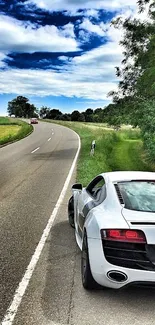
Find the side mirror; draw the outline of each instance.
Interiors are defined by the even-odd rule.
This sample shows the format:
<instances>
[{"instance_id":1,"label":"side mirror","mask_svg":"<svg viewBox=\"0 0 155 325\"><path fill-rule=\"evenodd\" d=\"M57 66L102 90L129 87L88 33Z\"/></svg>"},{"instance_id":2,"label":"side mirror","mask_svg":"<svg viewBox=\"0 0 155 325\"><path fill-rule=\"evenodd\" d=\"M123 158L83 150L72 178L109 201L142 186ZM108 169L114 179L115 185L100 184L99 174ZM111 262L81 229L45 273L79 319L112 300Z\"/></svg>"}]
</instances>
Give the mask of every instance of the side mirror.
<instances>
[{"instance_id":1,"label":"side mirror","mask_svg":"<svg viewBox=\"0 0 155 325\"><path fill-rule=\"evenodd\" d=\"M82 190L83 187L82 184L78 183L75 183L74 185L73 183L72 190Z\"/></svg>"}]
</instances>

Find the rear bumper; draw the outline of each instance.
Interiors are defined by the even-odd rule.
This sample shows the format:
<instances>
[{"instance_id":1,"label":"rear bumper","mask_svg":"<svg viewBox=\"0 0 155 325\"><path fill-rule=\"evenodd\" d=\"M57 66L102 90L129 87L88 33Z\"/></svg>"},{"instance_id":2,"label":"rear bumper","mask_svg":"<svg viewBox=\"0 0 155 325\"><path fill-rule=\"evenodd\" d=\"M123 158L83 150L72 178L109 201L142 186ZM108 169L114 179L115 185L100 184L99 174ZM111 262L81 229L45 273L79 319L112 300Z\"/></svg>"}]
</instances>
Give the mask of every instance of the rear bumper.
<instances>
[{"instance_id":1,"label":"rear bumper","mask_svg":"<svg viewBox=\"0 0 155 325\"><path fill-rule=\"evenodd\" d=\"M104 255L102 243L102 241L98 239L94 239L88 238L88 242L89 254L90 264L92 275L96 282L103 286L109 287L115 289L119 289L127 285L138 283L139 284L150 284L155 285L155 271L148 271L123 267L111 264L107 261ZM127 279L123 282L119 282L112 280L107 276L110 271L121 272L127 276Z\"/></svg>"},{"instance_id":2,"label":"rear bumper","mask_svg":"<svg viewBox=\"0 0 155 325\"><path fill-rule=\"evenodd\" d=\"M93 278L94 278L97 283L103 286L110 287L108 288L118 289L122 288L126 286L133 285L143 285L148 286L155 287L155 273L148 271L140 271L123 268L119 268L114 269L113 265L107 265L104 271L101 270L102 273L96 273L92 271ZM127 280L123 282L117 282L113 281L108 278L107 273L110 271L115 271L123 272L127 276Z\"/></svg>"}]
</instances>

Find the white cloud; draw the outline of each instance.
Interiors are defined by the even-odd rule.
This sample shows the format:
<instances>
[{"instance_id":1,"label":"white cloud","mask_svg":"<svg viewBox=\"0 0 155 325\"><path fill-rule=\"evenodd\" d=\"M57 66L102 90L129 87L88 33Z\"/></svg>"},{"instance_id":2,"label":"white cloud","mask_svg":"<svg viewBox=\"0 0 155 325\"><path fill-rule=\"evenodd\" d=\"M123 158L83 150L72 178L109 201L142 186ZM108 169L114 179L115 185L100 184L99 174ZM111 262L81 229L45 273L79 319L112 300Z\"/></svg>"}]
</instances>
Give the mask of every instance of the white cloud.
<instances>
[{"instance_id":1,"label":"white cloud","mask_svg":"<svg viewBox=\"0 0 155 325\"><path fill-rule=\"evenodd\" d=\"M4 68L8 65L3 61L6 59L7 59L7 55L3 53L0 52L0 68Z\"/></svg>"},{"instance_id":2,"label":"white cloud","mask_svg":"<svg viewBox=\"0 0 155 325\"><path fill-rule=\"evenodd\" d=\"M80 30L79 33L79 39L82 45L82 42L84 44L89 42L90 38L90 34L84 30Z\"/></svg>"},{"instance_id":3,"label":"white cloud","mask_svg":"<svg viewBox=\"0 0 155 325\"><path fill-rule=\"evenodd\" d=\"M87 17L86 20L85 18L81 24L80 24L79 28L86 30L91 33L94 33L100 36L105 36L105 33L103 29L101 23L100 25L96 25L91 22Z\"/></svg>"},{"instance_id":4,"label":"white cloud","mask_svg":"<svg viewBox=\"0 0 155 325\"><path fill-rule=\"evenodd\" d=\"M2 71L0 75L0 93L11 93L41 96L62 96L84 98L95 100L107 100L107 93L117 87L117 80L114 67L120 64L122 57L122 49L118 44L120 37L120 32L108 24L99 23L99 26L91 24L88 19L85 19L85 28L89 29L95 28L95 32L101 36L101 29L109 41L105 44L82 55L74 58L69 58L66 56L60 56L59 58L64 64L59 70L58 72L52 69L47 71L43 70L29 70L11 69L4 72ZM72 24L68 24L65 31L61 29L61 33L66 33L65 36L69 34L73 36Z\"/></svg>"},{"instance_id":5,"label":"white cloud","mask_svg":"<svg viewBox=\"0 0 155 325\"><path fill-rule=\"evenodd\" d=\"M43 26L36 28L34 25L30 24L27 25L13 18L7 17L3 15L0 15L0 51L4 53L13 52L26 52L31 53L39 51L40 52L66 52L70 51L70 52L78 50L78 45L75 39L75 37L72 24L65 25L62 29L58 29L57 27L53 26Z\"/></svg>"},{"instance_id":6,"label":"white cloud","mask_svg":"<svg viewBox=\"0 0 155 325\"><path fill-rule=\"evenodd\" d=\"M100 67L100 68L105 66L105 69L107 66L111 66L114 67L117 62L117 64L121 61L122 57L122 51L120 46L119 45L116 49L115 44L115 43L111 41L111 42L105 44L96 49L94 49L82 55L83 56L75 57L73 60L74 63L86 66L88 65L92 66L92 70L93 69Z\"/></svg>"},{"instance_id":7,"label":"white cloud","mask_svg":"<svg viewBox=\"0 0 155 325\"><path fill-rule=\"evenodd\" d=\"M61 32L62 36L64 36L65 38L72 37L70 38L75 38L74 29L74 25L71 23L69 23L65 25L61 28Z\"/></svg>"},{"instance_id":8,"label":"white cloud","mask_svg":"<svg viewBox=\"0 0 155 325\"><path fill-rule=\"evenodd\" d=\"M97 9L87 9L85 13L85 17L89 17L98 18L99 13Z\"/></svg>"},{"instance_id":9,"label":"white cloud","mask_svg":"<svg viewBox=\"0 0 155 325\"><path fill-rule=\"evenodd\" d=\"M28 0L26 4L34 4L39 8L48 10L52 12L55 11L60 11L65 10L69 12L75 13L80 9L93 9L100 10L98 9L115 10L120 9L123 7L135 7L136 5L136 1L134 0L130 0L129 4L128 1L124 0L62 0L41 0L43 1L35 0Z\"/></svg>"},{"instance_id":10,"label":"white cloud","mask_svg":"<svg viewBox=\"0 0 155 325\"><path fill-rule=\"evenodd\" d=\"M58 59L62 61L68 61L70 59L66 56L59 56Z\"/></svg>"},{"instance_id":11,"label":"white cloud","mask_svg":"<svg viewBox=\"0 0 155 325\"><path fill-rule=\"evenodd\" d=\"M0 74L0 93L3 94L11 94L9 93L18 94L32 95L43 96L57 96L78 97L102 100L107 99L106 97L107 93L112 89L116 88L116 84L112 82L102 81L97 80L95 83L93 79L91 82L91 76L89 76L89 80L88 82L80 76L76 77L73 73L65 72L60 74L53 71L33 70L28 70L12 69L7 71L2 71Z\"/></svg>"},{"instance_id":12,"label":"white cloud","mask_svg":"<svg viewBox=\"0 0 155 325\"><path fill-rule=\"evenodd\" d=\"M80 29L80 35L85 41L89 39L90 33L95 33L101 37L106 37L107 43L80 56L72 58L63 55L59 57L63 65L59 66L59 71L51 70L32 70L9 69L0 72L0 93L7 93L20 94L32 96L62 96L84 98L92 100L107 100L107 92L117 89L117 80L114 67L120 65L122 58L122 49L119 44L119 40L121 39L122 31L116 29L108 23L93 24L85 14L85 18L79 27ZM3 61L6 57L7 53L14 51L31 53L37 51L41 52L46 51L53 52L57 51L66 52L76 51L78 47L74 32L74 26L70 23L58 29L54 26L36 27L32 24L26 25L10 17L5 17L1 15L0 18L0 67L6 67ZM124 18L130 15L137 15L136 10L132 11L135 6L135 0L129 0L132 8L128 8L127 4L125 0L115 0L117 1L107 0L102 1L94 0L85 1L83 0L41 0L29 0L40 7L50 10L66 10L74 12L81 8L86 9L88 14L93 15L93 11L97 15L98 9L102 8L110 10L119 9Z\"/></svg>"},{"instance_id":13,"label":"white cloud","mask_svg":"<svg viewBox=\"0 0 155 325\"><path fill-rule=\"evenodd\" d=\"M118 65L121 59L121 48L116 46L115 40L111 40L111 42L97 48L86 53L81 56L73 58L74 59L69 58L68 63L67 61L67 57L58 57L62 60L66 60L67 64L61 67L61 70L57 71L49 70L51 71L39 70L27 70L13 69L0 72L0 93L11 93L42 96L62 96L84 98L95 100L107 100L107 93L113 89L116 89L117 85L117 79L116 79L114 66Z\"/></svg>"}]
</instances>

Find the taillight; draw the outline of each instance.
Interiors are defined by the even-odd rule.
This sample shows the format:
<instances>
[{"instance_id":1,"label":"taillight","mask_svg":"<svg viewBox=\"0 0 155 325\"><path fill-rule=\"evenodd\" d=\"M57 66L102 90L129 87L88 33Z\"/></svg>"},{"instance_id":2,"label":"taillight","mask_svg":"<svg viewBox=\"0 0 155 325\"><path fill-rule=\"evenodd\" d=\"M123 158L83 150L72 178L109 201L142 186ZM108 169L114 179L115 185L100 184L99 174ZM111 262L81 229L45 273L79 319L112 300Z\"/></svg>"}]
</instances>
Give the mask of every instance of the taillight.
<instances>
[{"instance_id":1,"label":"taillight","mask_svg":"<svg viewBox=\"0 0 155 325\"><path fill-rule=\"evenodd\" d=\"M109 229L103 230L102 228L101 233L101 235L104 240L117 241L133 242L146 243L146 239L144 233L140 230L132 230L114 229Z\"/></svg>"}]
</instances>

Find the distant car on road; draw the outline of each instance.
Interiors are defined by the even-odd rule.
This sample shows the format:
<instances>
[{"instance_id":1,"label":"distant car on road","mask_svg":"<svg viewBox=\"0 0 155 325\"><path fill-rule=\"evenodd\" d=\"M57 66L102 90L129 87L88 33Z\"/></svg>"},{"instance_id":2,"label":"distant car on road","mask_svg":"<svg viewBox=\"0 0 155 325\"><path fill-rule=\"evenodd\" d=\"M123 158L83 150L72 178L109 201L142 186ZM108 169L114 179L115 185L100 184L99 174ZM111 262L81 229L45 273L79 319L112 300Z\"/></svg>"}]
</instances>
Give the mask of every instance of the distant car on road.
<instances>
[{"instance_id":1,"label":"distant car on road","mask_svg":"<svg viewBox=\"0 0 155 325\"><path fill-rule=\"evenodd\" d=\"M38 124L38 122L37 118L31 118L30 120L30 124Z\"/></svg>"},{"instance_id":2,"label":"distant car on road","mask_svg":"<svg viewBox=\"0 0 155 325\"><path fill-rule=\"evenodd\" d=\"M94 178L87 187L83 188L81 184L74 184L72 187L73 194L68 203L68 216L70 225L75 228L75 235L77 243L82 252L81 255L81 269L82 281L84 288L89 289L95 288L98 285L118 289L124 286L131 284L155 285L155 173L149 172L135 172L112 172L101 174Z\"/></svg>"}]
</instances>

